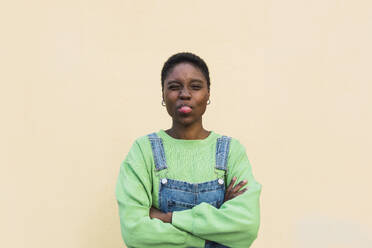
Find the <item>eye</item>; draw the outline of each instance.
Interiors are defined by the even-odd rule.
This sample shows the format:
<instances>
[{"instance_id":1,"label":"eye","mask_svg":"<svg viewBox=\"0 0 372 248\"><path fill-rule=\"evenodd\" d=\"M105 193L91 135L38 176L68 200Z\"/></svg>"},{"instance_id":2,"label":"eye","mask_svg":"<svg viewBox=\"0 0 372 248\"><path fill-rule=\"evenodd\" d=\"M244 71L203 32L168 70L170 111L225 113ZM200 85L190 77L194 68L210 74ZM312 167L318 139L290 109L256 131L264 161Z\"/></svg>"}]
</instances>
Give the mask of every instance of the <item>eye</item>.
<instances>
[{"instance_id":1,"label":"eye","mask_svg":"<svg viewBox=\"0 0 372 248\"><path fill-rule=\"evenodd\" d=\"M201 89L201 86L197 85L192 86L193 89Z\"/></svg>"},{"instance_id":2,"label":"eye","mask_svg":"<svg viewBox=\"0 0 372 248\"><path fill-rule=\"evenodd\" d=\"M179 89L179 86L175 85L172 85L167 88L171 90L175 90Z\"/></svg>"}]
</instances>

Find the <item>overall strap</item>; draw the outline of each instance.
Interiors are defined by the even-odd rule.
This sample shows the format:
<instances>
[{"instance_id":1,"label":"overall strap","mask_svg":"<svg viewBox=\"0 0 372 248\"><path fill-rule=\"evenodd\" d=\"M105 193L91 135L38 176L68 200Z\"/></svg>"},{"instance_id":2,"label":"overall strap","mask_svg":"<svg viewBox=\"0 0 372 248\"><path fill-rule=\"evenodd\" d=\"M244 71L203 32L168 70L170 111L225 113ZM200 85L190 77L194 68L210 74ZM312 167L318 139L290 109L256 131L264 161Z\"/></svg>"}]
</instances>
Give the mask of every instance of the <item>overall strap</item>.
<instances>
[{"instance_id":1,"label":"overall strap","mask_svg":"<svg viewBox=\"0 0 372 248\"><path fill-rule=\"evenodd\" d=\"M155 132L152 133L147 135L151 143L152 151L156 169L156 171L159 171L167 168L166 162L164 149L163 145L162 140Z\"/></svg>"},{"instance_id":2,"label":"overall strap","mask_svg":"<svg viewBox=\"0 0 372 248\"><path fill-rule=\"evenodd\" d=\"M231 139L232 138L227 136L223 136L217 139L216 150L216 169L227 171L227 160L229 152L229 148Z\"/></svg>"}]
</instances>

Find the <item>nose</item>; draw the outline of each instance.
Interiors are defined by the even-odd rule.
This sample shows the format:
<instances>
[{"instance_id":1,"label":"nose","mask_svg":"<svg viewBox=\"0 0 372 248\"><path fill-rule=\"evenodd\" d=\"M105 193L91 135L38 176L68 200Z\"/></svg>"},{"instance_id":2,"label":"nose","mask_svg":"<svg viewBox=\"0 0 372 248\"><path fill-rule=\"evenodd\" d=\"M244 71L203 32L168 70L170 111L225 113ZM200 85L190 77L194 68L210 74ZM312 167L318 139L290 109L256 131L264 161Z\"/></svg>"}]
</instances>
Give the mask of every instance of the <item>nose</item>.
<instances>
[{"instance_id":1,"label":"nose","mask_svg":"<svg viewBox=\"0 0 372 248\"><path fill-rule=\"evenodd\" d=\"M187 98L191 97L190 93L187 88L188 87L183 87L181 91L180 90L180 94L179 97L182 98Z\"/></svg>"}]
</instances>

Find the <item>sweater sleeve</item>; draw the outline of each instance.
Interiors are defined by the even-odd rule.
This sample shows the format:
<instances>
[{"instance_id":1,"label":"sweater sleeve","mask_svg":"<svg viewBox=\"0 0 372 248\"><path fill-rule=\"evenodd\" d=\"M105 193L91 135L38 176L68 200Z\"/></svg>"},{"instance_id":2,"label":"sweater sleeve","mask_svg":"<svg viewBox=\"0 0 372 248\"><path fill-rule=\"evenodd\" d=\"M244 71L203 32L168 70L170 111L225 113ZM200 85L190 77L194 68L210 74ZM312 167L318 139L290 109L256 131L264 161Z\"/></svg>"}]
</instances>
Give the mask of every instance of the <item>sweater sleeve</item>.
<instances>
[{"instance_id":1,"label":"sweater sleeve","mask_svg":"<svg viewBox=\"0 0 372 248\"><path fill-rule=\"evenodd\" d=\"M260 214L259 199L261 191L261 185L253 178L251 165L246 154L245 149L238 140L232 138L230 151L228 159L228 163L227 186L235 175L237 177L236 184L245 179L248 180L248 184L243 187L249 187L246 192L230 200L223 203L219 209L207 203L202 203L190 209L181 211L173 212L172 223L175 227L193 234L203 239L210 240L220 243L229 247L240 248L246 248L250 246L256 238L260 223Z\"/></svg>"},{"instance_id":2,"label":"sweater sleeve","mask_svg":"<svg viewBox=\"0 0 372 248\"><path fill-rule=\"evenodd\" d=\"M134 142L127 156L121 164L116 187L116 196L118 204L122 237L127 247L146 248L151 247L156 248L179 247L204 247L205 241L185 231L180 230L171 224L163 222L157 219L151 219L149 216L149 210L152 205L152 197L151 193L152 189L151 174L151 169L147 168L141 149L138 143Z\"/></svg>"}]
</instances>

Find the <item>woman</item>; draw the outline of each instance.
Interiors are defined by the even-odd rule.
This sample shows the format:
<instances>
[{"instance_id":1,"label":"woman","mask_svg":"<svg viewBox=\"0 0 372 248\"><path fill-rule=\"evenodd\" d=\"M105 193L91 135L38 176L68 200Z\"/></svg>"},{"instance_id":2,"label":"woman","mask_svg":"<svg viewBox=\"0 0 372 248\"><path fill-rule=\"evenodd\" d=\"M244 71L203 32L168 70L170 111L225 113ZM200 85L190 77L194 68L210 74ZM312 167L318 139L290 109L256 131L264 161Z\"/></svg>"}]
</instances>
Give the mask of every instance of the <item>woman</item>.
<instances>
[{"instance_id":1,"label":"woman","mask_svg":"<svg viewBox=\"0 0 372 248\"><path fill-rule=\"evenodd\" d=\"M167 130L160 130L136 139L121 166L117 184L116 193L119 209L122 237L128 247L151 247L155 248L180 247L229 247L246 248L250 246L257 236L260 218L259 201L261 186L253 177L250 164L244 148L237 139L205 130L202 124L202 117L210 100L210 82L208 67L201 58L191 53L179 53L170 57L163 66L161 76L163 104L172 118L172 127Z\"/></svg>"}]
</instances>

